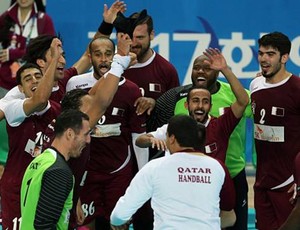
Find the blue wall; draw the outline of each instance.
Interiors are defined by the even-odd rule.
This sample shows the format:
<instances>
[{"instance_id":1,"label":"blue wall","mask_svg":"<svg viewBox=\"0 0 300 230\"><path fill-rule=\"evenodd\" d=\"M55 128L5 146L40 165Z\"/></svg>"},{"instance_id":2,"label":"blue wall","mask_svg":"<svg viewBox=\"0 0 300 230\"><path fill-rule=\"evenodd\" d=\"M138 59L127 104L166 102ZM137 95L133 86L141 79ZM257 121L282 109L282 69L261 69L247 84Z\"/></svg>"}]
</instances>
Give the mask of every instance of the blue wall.
<instances>
[{"instance_id":1,"label":"blue wall","mask_svg":"<svg viewBox=\"0 0 300 230\"><path fill-rule=\"evenodd\" d=\"M283 1L277 0L268 1L230 0L180 0L172 1L168 0L152 1L148 0L138 1L128 0L126 16L146 8L149 14L153 16L156 36L152 44L156 50L173 63L177 69L180 76L181 83L188 83L190 76L191 66L195 57L202 53L204 49L210 46L220 48L233 70L247 88L251 79L259 70L257 59L257 40L262 34L277 30L286 33L292 41L293 45L288 69L299 76L300 56L299 52L300 40L299 20L300 22L299 2L287 0ZM102 19L103 4L107 3L109 7L113 2L112 0L103 1L95 0L82 1L52 0L47 2L47 12L52 16L57 30L63 37L68 64L70 66L80 57L93 33L97 28Z\"/></svg>"},{"instance_id":2,"label":"blue wall","mask_svg":"<svg viewBox=\"0 0 300 230\"><path fill-rule=\"evenodd\" d=\"M259 70L257 59L257 40L262 34L274 31L280 31L289 36L292 42L292 49L287 67L294 74L299 75L300 57L299 51L300 41L300 31L299 27L300 17L299 10L300 2L295 0L267 0L263 1L253 0L176 0L172 1L168 0L146 0L138 1L128 0L126 16L146 8L154 20L155 38L152 43L153 48L174 64L178 71L182 85L189 83L192 63L195 57L201 54L207 47L218 47L226 57L226 61L247 89L251 80ZM57 31L62 35L68 63L69 67L80 57L102 20L103 3L110 5L114 2L110 0L105 1L93 0L82 1L76 0L52 0L47 2L47 11L53 18ZM252 157L248 149L247 158L249 162ZM249 140L248 147L252 146ZM250 130L248 136L252 135Z\"/></svg>"}]
</instances>

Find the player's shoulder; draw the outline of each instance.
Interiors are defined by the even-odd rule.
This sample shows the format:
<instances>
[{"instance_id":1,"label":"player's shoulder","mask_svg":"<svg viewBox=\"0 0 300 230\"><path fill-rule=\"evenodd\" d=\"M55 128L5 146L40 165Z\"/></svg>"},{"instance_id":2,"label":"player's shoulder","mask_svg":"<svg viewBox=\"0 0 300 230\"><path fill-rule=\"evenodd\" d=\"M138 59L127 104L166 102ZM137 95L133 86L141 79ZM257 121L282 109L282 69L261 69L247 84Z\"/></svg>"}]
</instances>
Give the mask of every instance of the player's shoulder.
<instances>
[{"instance_id":1,"label":"player's shoulder","mask_svg":"<svg viewBox=\"0 0 300 230\"><path fill-rule=\"evenodd\" d=\"M90 88L94 85L97 80L93 77L93 72L89 72L87 73L78 75L71 77L67 83L66 88L66 90L67 92L73 89L82 88L82 89L86 88Z\"/></svg>"}]
</instances>

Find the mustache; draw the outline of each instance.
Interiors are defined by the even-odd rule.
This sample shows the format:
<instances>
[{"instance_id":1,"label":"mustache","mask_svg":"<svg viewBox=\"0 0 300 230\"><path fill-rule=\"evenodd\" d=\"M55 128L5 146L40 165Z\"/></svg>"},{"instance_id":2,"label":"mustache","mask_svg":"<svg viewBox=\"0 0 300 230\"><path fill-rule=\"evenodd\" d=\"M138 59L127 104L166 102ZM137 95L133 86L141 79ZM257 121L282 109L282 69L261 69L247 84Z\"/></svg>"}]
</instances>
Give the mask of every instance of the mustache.
<instances>
[{"instance_id":1,"label":"mustache","mask_svg":"<svg viewBox=\"0 0 300 230\"><path fill-rule=\"evenodd\" d=\"M110 62L109 60L107 64L107 61L106 63L102 63L97 66L99 68L104 68L102 67L106 68L110 68L110 64L112 63L112 59ZM108 63L109 63L109 64L108 65Z\"/></svg>"},{"instance_id":2,"label":"mustache","mask_svg":"<svg viewBox=\"0 0 300 230\"><path fill-rule=\"evenodd\" d=\"M142 48L142 46L138 45L134 46L132 46L131 49L140 48Z\"/></svg>"}]
</instances>

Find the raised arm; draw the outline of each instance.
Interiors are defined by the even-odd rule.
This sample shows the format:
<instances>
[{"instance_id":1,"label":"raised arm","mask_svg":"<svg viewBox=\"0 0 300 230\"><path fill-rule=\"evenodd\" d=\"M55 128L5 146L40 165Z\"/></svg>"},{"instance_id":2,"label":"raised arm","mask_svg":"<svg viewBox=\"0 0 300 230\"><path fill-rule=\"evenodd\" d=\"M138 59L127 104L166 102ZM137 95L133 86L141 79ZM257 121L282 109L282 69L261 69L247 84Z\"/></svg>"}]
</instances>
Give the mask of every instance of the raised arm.
<instances>
[{"instance_id":1,"label":"raised arm","mask_svg":"<svg viewBox=\"0 0 300 230\"><path fill-rule=\"evenodd\" d=\"M126 9L126 4L122 1L117 0L112 4L110 8L105 4L104 3L103 19L104 19L100 26L99 26L98 30L94 36L94 38L100 37L101 36L105 36L109 37L112 32L113 28L112 24L116 17L118 12L124 12ZM84 73L90 69L91 65L90 60L88 55L89 53L88 45L86 49L80 59L72 66L76 68L78 75Z\"/></svg>"},{"instance_id":2,"label":"raised arm","mask_svg":"<svg viewBox=\"0 0 300 230\"><path fill-rule=\"evenodd\" d=\"M119 80L123 72L129 65L131 61L131 57L129 56L129 52L130 46L132 42L127 34L119 33L117 36L118 40L117 53L114 57L111 66L111 68L105 76L99 79L95 85L90 89L89 93L92 99L89 110L86 112L89 116L90 120L90 126L94 127L99 119L100 119L105 112L107 108L110 104L118 88Z\"/></svg>"},{"instance_id":3,"label":"raised arm","mask_svg":"<svg viewBox=\"0 0 300 230\"><path fill-rule=\"evenodd\" d=\"M236 98L236 100L231 106L233 112L236 118L241 118L249 102L249 97L246 91L240 82L235 75L228 66L224 57L218 49L208 48L203 54L208 57L209 60L205 60L205 62L209 64L211 69L217 70L222 72L222 73L225 77L230 85L233 92Z\"/></svg>"},{"instance_id":4,"label":"raised arm","mask_svg":"<svg viewBox=\"0 0 300 230\"><path fill-rule=\"evenodd\" d=\"M34 112L41 111L47 106L48 100L51 94L54 81L55 69L56 71L57 66L60 56L60 52L62 45L60 40L56 38L52 41L50 48L52 58L49 67L39 82L31 98L26 99L23 105L23 108L26 115L30 115Z\"/></svg>"}]
</instances>

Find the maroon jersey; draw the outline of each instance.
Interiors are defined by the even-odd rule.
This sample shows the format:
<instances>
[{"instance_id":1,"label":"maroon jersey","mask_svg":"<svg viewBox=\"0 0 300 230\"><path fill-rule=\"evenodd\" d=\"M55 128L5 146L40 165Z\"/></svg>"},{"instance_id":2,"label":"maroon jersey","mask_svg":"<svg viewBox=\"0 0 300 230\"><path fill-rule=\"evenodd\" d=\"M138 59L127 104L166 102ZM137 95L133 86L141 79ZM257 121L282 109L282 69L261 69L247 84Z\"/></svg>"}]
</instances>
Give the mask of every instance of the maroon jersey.
<instances>
[{"instance_id":1,"label":"maroon jersey","mask_svg":"<svg viewBox=\"0 0 300 230\"><path fill-rule=\"evenodd\" d=\"M3 227L11 229L14 222L13 220L20 217L20 190L23 176L27 167L35 156L41 153L44 140L43 133L47 126L53 119L57 117L60 112L60 106L57 102L50 101L47 111L40 115L34 114L26 118L18 125L11 126L8 123L7 128L9 143L9 151L6 166L1 181L1 191L2 201L1 199L2 209ZM11 113L6 109L4 110L8 113L6 117L11 116ZM18 117L23 117L18 114L13 113ZM12 104L6 107L12 107Z\"/></svg>"},{"instance_id":2,"label":"maroon jersey","mask_svg":"<svg viewBox=\"0 0 300 230\"><path fill-rule=\"evenodd\" d=\"M254 134L257 157L256 181L255 186L262 188L272 189L279 189L284 187L293 181L293 163L296 155L300 150L300 143L299 139L300 133L300 79L294 75L276 84L267 84L264 77L255 78L251 83L250 87L251 93L252 109L254 116Z\"/></svg>"},{"instance_id":3,"label":"maroon jersey","mask_svg":"<svg viewBox=\"0 0 300 230\"><path fill-rule=\"evenodd\" d=\"M113 99L111 104L107 109L105 113L99 121L92 134L91 147L91 156L88 168L99 172L107 172L109 173L124 167L132 157L129 148L131 144L131 133L140 133L145 132L145 115L138 116L136 113L136 108L134 107L134 103L137 98L141 97L141 93L136 84L126 79L126 81L123 77L119 84L119 87Z\"/></svg>"},{"instance_id":4,"label":"maroon jersey","mask_svg":"<svg viewBox=\"0 0 300 230\"><path fill-rule=\"evenodd\" d=\"M0 86L9 90L10 89L17 85L15 73L13 73L10 67L14 62L18 62L24 55L26 51L26 46L30 39L36 38L38 36L44 34L54 35L56 34L52 20L46 13L37 11L35 2L32 7L31 12L28 19L27 18L24 25L19 20L19 14L20 12L19 5L16 1L9 9L0 16L0 28L2 29L8 26L7 34L2 32L1 35L1 41L2 47L8 51L9 55L9 60L1 63L0 68ZM15 47L12 47L14 40L16 41Z\"/></svg>"},{"instance_id":5,"label":"maroon jersey","mask_svg":"<svg viewBox=\"0 0 300 230\"><path fill-rule=\"evenodd\" d=\"M179 81L177 72L173 65L157 53L154 53L152 57L145 63L138 63L135 65L124 71L124 77L129 80L133 82L139 86L142 92L142 96L149 97L155 99L155 100L165 92L170 89L179 86Z\"/></svg>"},{"instance_id":6,"label":"maroon jersey","mask_svg":"<svg viewBox=\"0 0 300 230\"><path fill-rule=\"evenodd\" d=\"M74 67L71 67L71 68L64 70L64 78L58 81L58 86L54 87L53 88L50 98L50 100L52 100L56 102L60 103L62 99L66 92L66 85L69 79L74 76L78 74L77 71L78 70Z\"/></svg>"},{"instance_id":7,"label":"maroon jersey","mask_svg":"<svg viewBox=\"0 0 300 230\"><path fill-rule=\"evenodd\" d=\"M228 146L230 136L240 120L240 118L236 118L233 113L231 109L232 108L227 108L222 116L218 117L219 118L211 117L210 117L207 125L206 132L205 154L206 154L214 158L218 159L224 163L225 161L226 153Z\"/></svg>"}]
</instances>

